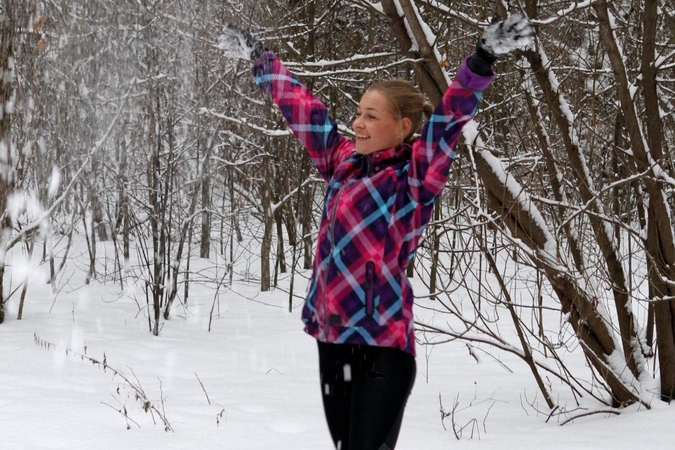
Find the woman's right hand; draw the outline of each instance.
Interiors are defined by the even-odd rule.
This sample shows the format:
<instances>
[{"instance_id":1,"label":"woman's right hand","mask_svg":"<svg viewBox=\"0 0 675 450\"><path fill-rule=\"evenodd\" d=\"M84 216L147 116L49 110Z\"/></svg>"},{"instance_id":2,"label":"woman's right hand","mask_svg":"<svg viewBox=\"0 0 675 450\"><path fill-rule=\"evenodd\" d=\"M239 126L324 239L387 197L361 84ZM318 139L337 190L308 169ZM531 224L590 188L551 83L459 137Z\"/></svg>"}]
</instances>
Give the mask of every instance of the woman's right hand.
<instances>
[{"instance_id":1,"label":"woman's right hand","mask_svg":"<svg viewBox=\"0 0 675 450\"><path fill-rule=\"evenodd\" d=\"M223 28L223 32L219 37L217 47L224 52L224 57L233 58L255 61L265 50L261 41L252 36L250 32L244 29L238 27L232 24L228 24Z\"/></svg>"}]
</instances>

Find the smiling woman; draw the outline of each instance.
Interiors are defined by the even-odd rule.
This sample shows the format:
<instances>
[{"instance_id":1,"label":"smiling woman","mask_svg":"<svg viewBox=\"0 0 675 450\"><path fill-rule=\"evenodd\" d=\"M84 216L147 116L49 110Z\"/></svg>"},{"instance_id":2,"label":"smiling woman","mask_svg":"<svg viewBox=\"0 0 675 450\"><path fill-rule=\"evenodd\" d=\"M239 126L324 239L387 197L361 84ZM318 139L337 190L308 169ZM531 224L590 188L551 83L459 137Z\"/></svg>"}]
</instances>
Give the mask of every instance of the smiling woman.
<instances>
[{"instance_id":1,"label":"smiling woman","mask_svg":"<svg viewBox=\"0 0 675 450\"><path fill-rule=\"evenodd\" d=\"M465 60L435 110L425 104L423 95L409 83L398 80L383 82L370 87L361 98L353 125L356 142L339 134L337 124L329 115L326 106L282 64L273 52L260 53L262 47L247 33L229 26L225 31L230 34L218 42L239 43L246 47L234 53L249 55L255 62L252 70L256 83L279 107L291 130L305 147L319 172L328 185L319 231L311 284L302 315L306 332L318 340L320 374L324 409L334 445L341 450L390 450L395 447L405 408L416 374L412 287L406 275L406 268L431 217L437 197L444 188L462 129L476 114L483 90L489 86L494 76L491 66L497 56L489 50L497 27L501 50L505 41L516 47L530 43L534 31L526 16L519 15L507 19L508 27L493 21L474 54ZM430 115L419 136L415 137L425 114Z\"/></svg>"},{"instance_id":2,"label":"smiling woman","mask_svg":"<svg viewBox=\"0 0 675 450\"><path fill-rule=\"evenodd\" d=\"M485 76L474 72L467 61L459 69L456 77L417 138L413 136L422 119L426 108L421 94L408 83L387 82L371 87L362 96L353 125L356 143L341 135L325 106L283 66L274 53L265 51L256 61L253 70L256 82L277 104L294 134L302 142L328 186L317 241L317 248L310 289L302 312L306 332L318 340L322 393L325 413L335 447L342 449L393 449L397 440L404 410L416 374L412 287L406 275L406 268L432 215L435 200L444 187L463 126L475 115L483 90L492 82L493 74L488 64Z\"/></svg>"}]
</instances>

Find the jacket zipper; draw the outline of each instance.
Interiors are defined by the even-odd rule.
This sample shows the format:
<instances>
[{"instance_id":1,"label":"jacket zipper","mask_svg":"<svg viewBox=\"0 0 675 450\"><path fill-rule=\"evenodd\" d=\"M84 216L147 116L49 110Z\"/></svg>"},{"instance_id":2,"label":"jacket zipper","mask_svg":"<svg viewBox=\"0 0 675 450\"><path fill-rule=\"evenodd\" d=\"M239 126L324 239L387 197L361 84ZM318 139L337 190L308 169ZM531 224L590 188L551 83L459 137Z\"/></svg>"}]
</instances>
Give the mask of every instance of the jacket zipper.
<instances>
[{"instance_id":1,"label":"jacket zipper","mask_svg":"<svg viewBox=\"0 0 675 450\"><path fill-rule=\"evenodd\" d=\"M372 316L374 312L374 296L375 292L374 279L374 274L375 270L374 262L368 261L366 264L365 299L366 307L366 313L368 316Z\"/></svg>"}]
</instances>

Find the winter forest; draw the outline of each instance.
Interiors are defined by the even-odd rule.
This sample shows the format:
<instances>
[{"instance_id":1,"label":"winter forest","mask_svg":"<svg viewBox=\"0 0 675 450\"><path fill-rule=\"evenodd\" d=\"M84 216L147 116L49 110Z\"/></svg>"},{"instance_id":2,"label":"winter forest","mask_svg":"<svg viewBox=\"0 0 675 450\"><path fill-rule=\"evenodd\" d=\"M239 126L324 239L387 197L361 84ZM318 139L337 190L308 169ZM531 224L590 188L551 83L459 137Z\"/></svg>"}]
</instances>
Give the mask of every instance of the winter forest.
<instances>
[{"instance_id":1,"label":"winter forest","mask_svg":"<svg viewBox=\"0 0 675 450\"><path fill-rule=\"evenodd\" d=\"M589 398L609 408L675 400L675 154L675 6L671 0L515 1L387 0L3 0L0 9L0 218L0 323L23 319L32 287L6 260L12 254L31 255L49 269L51 289L57 293L63 269L72 264L72 242L87 243L78 266L85 284L102 283L123 290L129 283L141 283L143 295L137 300L147 319L147 332L156 336L172 327L177 308L189 308L191 288L196 284L223 291L244 277L263 293L277 288L284 277L289 309L306 295L293 281L308 277L324 187L305 153L286 128L282 117L252 82L249 62L224 57L216 44L226 22L249 29L324 101L346 135L352 135L351 122L361 93L374 79L397 78L412 80L435 104L492 16L523 10L536 26L536 44L497 61L497 79L486 92L478 116L465 130L449 180L409 273L422 286L415 294L443 320L416 322L420 347L462 340L468 348L497 349L518 358L534 380L548 411L556 411L561 390L574 398ZM226 269L217 277L204 268L216 261ZM586 363L569 366L568 358L582 358ZM113 250L100 254L100 243Z\"/></svg>"}]
</instances>

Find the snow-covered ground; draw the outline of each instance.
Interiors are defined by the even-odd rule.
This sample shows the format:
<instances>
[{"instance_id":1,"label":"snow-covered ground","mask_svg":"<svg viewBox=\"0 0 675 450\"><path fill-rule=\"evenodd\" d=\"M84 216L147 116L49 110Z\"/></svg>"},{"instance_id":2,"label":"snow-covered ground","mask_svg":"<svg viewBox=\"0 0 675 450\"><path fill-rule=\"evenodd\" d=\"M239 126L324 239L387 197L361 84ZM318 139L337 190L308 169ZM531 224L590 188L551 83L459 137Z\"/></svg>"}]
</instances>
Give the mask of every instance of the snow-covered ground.
<instances>
[{"instance_id":1,"label":"snow-covered ground","mask_svg":"<svg viewBox=\"0 0 675 450\"><path fill-rule=\"evenodd\" d=\"M0 329L0 448L7 450L57 449L271 449L316 450L332 448L321 407L315 342L302 332L299 300L290 314L286 289L261 294L255 284L237 280L232 288L220 288L210 332L210 316L216 291L213 285L192 284L188 308L176 304L173 317L165 323L158 338L149 332L144 296L140 288L129 287L121 294L119 283L93 283L85 287L81 273L61 278L57 296L46 283L43 268L32 271L23 321L16 321L18 302L15 297L6 305L7 319ZM654 400L650 411L636 406L623 410L581 416L586 412L609 410L585 398L585 412L570 399L559 399L567 414L550 416L525 365L495 350L477 362L460 342L431 347L418 346L418 376L407 409L397 449L405 450L492 449L671 449L675 438L675 408ZM172 430L167 432L158 412L145 412L134 387L165 417ZM454 416L441 419L441 405L449 413L457 401ZM463 427L459 441L453 431L453 422L456 429ZM297 277L298 290L302 292L304 279ZM562 422L574 416L578 419L561 426Z\"/></svg>"}]
</instances>

